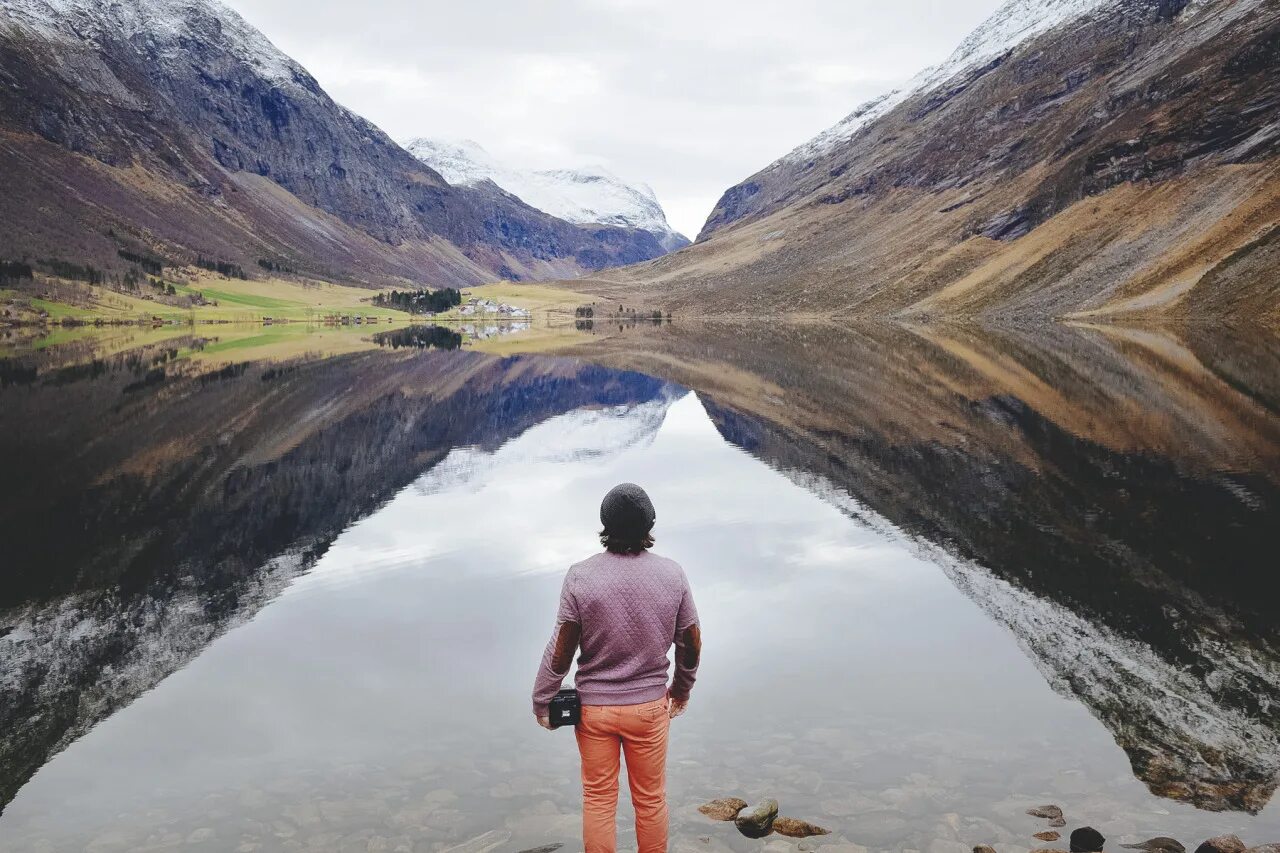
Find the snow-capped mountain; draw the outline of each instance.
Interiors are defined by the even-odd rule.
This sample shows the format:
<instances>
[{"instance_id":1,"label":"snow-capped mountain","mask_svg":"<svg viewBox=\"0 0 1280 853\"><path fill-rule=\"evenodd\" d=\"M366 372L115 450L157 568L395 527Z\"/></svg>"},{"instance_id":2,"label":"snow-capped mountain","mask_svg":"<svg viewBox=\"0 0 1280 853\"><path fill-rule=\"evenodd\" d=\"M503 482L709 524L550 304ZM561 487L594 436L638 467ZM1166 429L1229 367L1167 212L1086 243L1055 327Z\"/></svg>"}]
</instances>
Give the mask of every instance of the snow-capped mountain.
<instances>
[{"instance_id":1,"label":"snow-capped mountain","mask_svg":"<svg viewBox=\"0 0 1280 853\"><path fill-rule=\"evenodd\" d=\"M903 86L862 104L838 123L784 156L782 161L801 162L828 151L840 143L847 141L862 127L882 116L912 95L932 90L964 72L1003 55L1025 42L1054 28L1084 17L1104 6L1115 5L1123 0L1009 0L969 34L944 62L924 69Z\"/></svg>"},{"instance_id":2,"label":"snow-capped mountain","mask_svg":"<svg viewBox=\"0 0 1280 853\"><path fill-rule=\"evenodd\" d=\"M656 236L665 250L673 251L689 244L688 239L671 228L653 189L642 183L629 183L601 167L547 170L521 170L502 164L473 140L448 140L419 137L404 142L404 147L422 162L435 170L451 185L474 186L488 180L530 205L553 216L580 225L600 224L646 231Z\"/></svg>"},{"instance_id":3,"label":"snow-capped mountain","mask_svg":"<svg viewBox=\"0 0 1280 853\"><path fill-rule=\"evenodd\" d=\"M654 266L640 265L606 277L601 296L643 296L647 288L676 308L762 315L792 311L885 316L1020 318L1128 316L1280 321L1272 286L1277 253L1272 237L1280 220L1269 205L1280 155L1280 76L1275 74L1280 5L1266 0L1008 0L939 64L892 92L861 105L839 123L723 192L692 250Z\"/></svg>"},{"instance_id":4,"label":"snow-capped mountain","mask_svg":"<svg viewBox=\"0 0 1280 853\"><path fill-rule=\"evenodd\" d=\"M65 44L75 44L88 40L93 43L108 35L143 41L152 58L164 64L182 63L187 56L181 41L198 33L197 21L213 15L219 24L216 28L200 34L214 39L219 48L252 68L264 79L283 86L293 86L310 79L310 75L297 63L278 49L259 31L228 7L203 0L149 0L145 3L122 0L0 0L0 10L10 22Z\"/></svg>"},{"instance_id":5,"label":"snow-capped mountain","mask_svg":"<svg viewBox=\"0 0 1280 853\"><path fill-rule=\"evenodd\" d=\"M0 0L0 130L8 141L0 152L0 173L9 178L0 199L0 256L58 257L122 274L120 234L179 266L210 255L254 271L261 259L279 261L302 274L378 285L409 280L438 285L493 280L562 278L660 256L665 250L650 232L594 224L587 227L547 214L488 184L451 186L368 121L333 101L309 73L221 0Z\"/></svg>"}]
</instances>

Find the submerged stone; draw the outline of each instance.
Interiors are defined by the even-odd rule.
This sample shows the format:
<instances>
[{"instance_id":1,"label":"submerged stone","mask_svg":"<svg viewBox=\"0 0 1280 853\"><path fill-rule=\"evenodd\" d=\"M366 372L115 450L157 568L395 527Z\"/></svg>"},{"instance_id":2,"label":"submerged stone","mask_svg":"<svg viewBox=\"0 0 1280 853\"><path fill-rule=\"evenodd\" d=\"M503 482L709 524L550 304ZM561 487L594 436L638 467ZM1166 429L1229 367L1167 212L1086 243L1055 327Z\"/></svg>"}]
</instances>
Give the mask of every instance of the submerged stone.
<instances>
[{"instance_id":1,"label":"submerged stone","mask_svg":"<svg viewBox=\"0 0 1280 853\"><path fill-rule=\"evenodd\" d=\"M1232 833L1213 837L1205 841L1197 847L1195 853L1244 853L1246 846L1240 838Z\"/></svg>"},{"instance_id":2,"label":"submerged stone","mask_svg":"<svg viewBox=\"0 0 1280 853\"><path fill-rule=\"evenodd\" d=\"M773 832L792 838L806 838L811 836L831 834L829 830L802 820L780 816L774 819L772 827Z\"/></svg>"},{"instance_id":3,"label":"submerged stone","mask_svg":"<svg viewBox=\"0 0 1280 853\"><path fill-rule=\"evenodd\" d=\"M1171 853L1185 853L1185 847L1175 839L1168 837L1154 837L1145 841L1133 844L1124 844L1120 846L1131 849L1140 849L1149 851L1153 853L1157 851L1171 851Z\"/></svg>"},{"instance_id":4,"label":"submerged stone","mask_svg":"<svg viewBox=\"0 0 1280 853\"><path fill-rule=\"evenodd\" d=\"M1050 842L1059 840L1061 836L1059 832L1051 830L1034 833L1032 837L1045 842Z\"/></svg>"},{"instance_id":5,"label":"submerged stone","mask_svg":"<svg viewBox=\"0 0 1280 853\"><path fill-rule=\"evenodd\" d=\"M718 798L698 807L698 811L712 819L724 821L734 820L740 811L748 805L745 800L731 797L727 798Z\"/></svg>"},{"instance_id":6,"label":"submerged stone","mask_svg":"<svg viewBox=\"0 0 1280 853\"><path fill-rule=\"evenodd\" d=\"M749 838L762 838L770 833L778 812L779 805L776 799L766 799L756 806L740 813L735 819L735 824L741 834Z\"/></svg>"},{"instance_id":7,"label":"submerged stone","mask_svg":"<svg viewBox=\"0 0 1280 853\"><path fill-rule=\"evenodd\" d=\"M1071 853L1102 853L1105 842L1104 836L1094 828L1086 826L1074 830L1070 836L1070 847Z\"/></svg>"},{"instance_id":8,"label":"submerged stone","mask_svg":"<svg viewBox=\"0 0 1280 853\"><path fill-rule=\"evenodd\" d=\"M1062 810L1058 805L1049 804L1027 809L1026 814L1035 817L1053 820L1063 819L1064 815Z\"/></svg>"}]
</instances>

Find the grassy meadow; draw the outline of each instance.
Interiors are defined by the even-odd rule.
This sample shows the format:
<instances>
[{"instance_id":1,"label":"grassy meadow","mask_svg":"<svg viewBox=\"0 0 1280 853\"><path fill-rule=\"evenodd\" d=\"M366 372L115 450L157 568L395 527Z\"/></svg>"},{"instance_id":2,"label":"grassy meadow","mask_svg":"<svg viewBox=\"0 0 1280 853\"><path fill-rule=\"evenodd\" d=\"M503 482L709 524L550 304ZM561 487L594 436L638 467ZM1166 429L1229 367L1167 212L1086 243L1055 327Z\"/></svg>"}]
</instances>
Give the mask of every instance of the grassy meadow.
<instances>
[{"instance_id":1,"label":"grassy meadow","mask_svg":"<svg viewBox=\"0 0 1280 853\"><path fill-rule=\"evenodd\" d=\"M0 289L0 305L9 311L8 318L26 323L0 340L0 357L69 346L104 356L136 347L189 337L202 343L182 353L182 357L207 364L329 356L379 347L373 334L417 323L451 325L463 332L467 323L479 328L502 322L496 315L463 315L458 308L429 318L371 304L379 291L326 282L277 277L254 279L231 278L202 270L186 270L181 277L165 278L177 297L194 296L204 303L183 307L86 283L43 278L21 288ZM462 288L464 302L472 296L529 310L528 329L477 340L463 333L463 347L501 355L553 350L575 343L574 310L591 298L556 286L502 282ZM362 324L337 324L332 318L361 316Z\"/></svg>"}]
</instances>

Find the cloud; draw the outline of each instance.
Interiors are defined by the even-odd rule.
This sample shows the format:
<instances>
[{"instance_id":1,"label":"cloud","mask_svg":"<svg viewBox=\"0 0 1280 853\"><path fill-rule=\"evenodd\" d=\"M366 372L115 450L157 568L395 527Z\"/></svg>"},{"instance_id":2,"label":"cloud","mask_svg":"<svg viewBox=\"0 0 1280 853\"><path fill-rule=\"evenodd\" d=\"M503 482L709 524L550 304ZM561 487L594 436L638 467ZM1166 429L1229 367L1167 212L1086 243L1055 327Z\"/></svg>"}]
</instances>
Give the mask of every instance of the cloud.
<instances>
[{"instance_id":1,"label":"cloud","mask_svg":"<svg viewBox=\"0 0 1280 853\"><path fill-rule=\"evenodd\" d=\"M946 56L965 34L997 6L999 0L902 0L893 4L863 0L683 0L544 0L540 2L443 3L396 0L228 0L235 8L286 52L304 64L334 98L399 138L422 135L473 139L514 166L549 168L595 163L654 187L674 226L693 237L722 192L843 117L859 103L884 92Z\"/></svg>"}]
</instances>

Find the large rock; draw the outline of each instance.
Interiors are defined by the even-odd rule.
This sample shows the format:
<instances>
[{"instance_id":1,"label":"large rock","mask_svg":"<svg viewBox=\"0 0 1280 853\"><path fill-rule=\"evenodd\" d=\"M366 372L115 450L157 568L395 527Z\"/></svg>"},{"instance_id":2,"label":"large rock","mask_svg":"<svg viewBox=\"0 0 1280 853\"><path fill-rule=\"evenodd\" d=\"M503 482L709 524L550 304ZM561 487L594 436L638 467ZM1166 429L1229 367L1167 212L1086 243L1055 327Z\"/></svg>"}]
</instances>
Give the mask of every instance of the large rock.
<instances>
[{"instance_id":1,"label":"large rock","mask_svg":"<svg viewBox=\"0 0 1280 853\"><path fill-rule=\"evenodd\" d=\"M829 830L805 821L783 816L774 818L772 828L775 833L794 838L804 838L817 835L825 835L830 834Z\"/></svg>"},{"instance_id":2,"label":"large rock","mask_svg":"<svg viewBox=\"0 0 1280 853\"><path fill-rule=\"evenodd\" d=\"M1233 834L1227 834L1214 837L1207 840L1197 847L1195 853L1242 853L1246 850L1246 846L1240 838Z\"/></svg>"},{"instance_id":3,"label":"large rock","mask_svg":"<svg viewBox=\"0 0 1280 853\"><path fill-rule=\"evenodd\" d=\"M738 798L731 797L729 798L719 798L698 807L699 812L715 820L727 821L734 820L741 811L748 805L746 801Z\"/></svg>"},{"instance_id":4,"label":"large rock","mask_svg":"<svg viewBox=\"0 0 1280 853\"><path fill-rule=\"evenodd\" d=\"M776 799L766 799L753 808L745 810L736 817L735 824L741 834L749 838L761 838L769 834L772 830L774 822L777 817L779 806Z\"/></svg>"}]
</instances>

